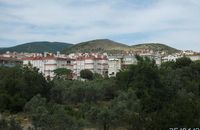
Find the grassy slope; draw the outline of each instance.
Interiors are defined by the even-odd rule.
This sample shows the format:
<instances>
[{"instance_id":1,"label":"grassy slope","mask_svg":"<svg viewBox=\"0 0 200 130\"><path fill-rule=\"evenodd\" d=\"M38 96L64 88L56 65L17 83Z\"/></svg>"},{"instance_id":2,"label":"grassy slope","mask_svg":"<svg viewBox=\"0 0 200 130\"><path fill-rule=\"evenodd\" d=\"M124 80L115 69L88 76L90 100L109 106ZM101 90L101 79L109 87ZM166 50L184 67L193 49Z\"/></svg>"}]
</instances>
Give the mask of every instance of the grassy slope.
<instances>
[{"instance_id":1,"label":"grassy slope","mask_svg":"<svg viewBox=\"0 0 200 130\"><path fill-rule=\"evenodd\" d=\"M67 53L74 52L102 52L113 51L128 50L129 48L130 47L124 44L119 43L106 39L97 39L99 40L94 40L80 43L76 44L73 46L69 48L67 48L64 50L62 51Z\"/></svg>"},{"instance_id":2,"label":"grassy slope","mask_svg":"<svg viewBox=\"0 0 200 130\"><path fill-rule=\"evenodd\" d=\"M155 51L166 51L168 53L174 53L180 51L176 49L171 47L164 44L158 43L143 43L145 44L141 44L130 46L133 48L138 50L139 49L147 49Z\"/></svg>"}]
</instances>

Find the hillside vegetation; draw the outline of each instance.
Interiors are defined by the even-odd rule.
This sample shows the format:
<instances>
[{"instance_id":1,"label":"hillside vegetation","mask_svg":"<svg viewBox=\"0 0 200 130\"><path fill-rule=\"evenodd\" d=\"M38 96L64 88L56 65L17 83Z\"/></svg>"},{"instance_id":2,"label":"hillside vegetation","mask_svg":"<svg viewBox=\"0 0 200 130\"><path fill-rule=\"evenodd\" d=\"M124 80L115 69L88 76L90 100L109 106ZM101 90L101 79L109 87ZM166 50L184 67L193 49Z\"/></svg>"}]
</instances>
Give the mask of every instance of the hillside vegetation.
<instances>
[{"instance_id":1,"label":"hillside vegetation","mask_svg":"<svg viewBox=\"0 0 200 130\"><path fill-rule=\"evenodd\" d=\"M131 48L139 50L137 49L147 49L155 51L164 51L168 53L175 53L179 51L179 50L176 49L172 47L168 46L164 44L158 43L146 43L142 44L139 44L131 46Z\"/></svg>"},{"instance_id":2,"label":"hillside vegetation","mask_svg":"<svg viewBox=\"0 0 200 130\"><path fill-rule=\"evenodd\" d=\"M0 53L4 53L8 51L12 52L16 51L14 52L27 52L32 53L36 52L39 53L46 52L50 52L54 53L58 51L60 51L64 48L67 48L73 45L71 44L59 42L50 42L44 41L40 41L38 42L32 42L19 45L12 47L4 48L0 49Z\"/></svg>"},{"instance_id":3,"label":"hillside vegetation","mask_svg":"<svg viewBox=\"0 0 200 130\"><path fill-rule=\"evenodd\" d=\"M63 53L67 54L71 53L84 52L105 52L113 54L117 54L124 53L128 51L136 52L137 51L145 50L162 51L166 52L166 54L169 54L178 52L180 51L176 49L171 47L164 44L158 43L149 43L134 45L131 46L113 41L108 39L95 39L97 40L93 40L79 43L75 44L71 44L59 42L50 42L44 41L27 43L19 45L12 47L4 48L0 48L0 53L4 53L7 51L14 52L27 52L32 53L36 52L40 53L45 52L50 52L54 53L58 51L60 51Z\"/></svg>"},{"instance_id":4,"label":"hillside vegetation","mask_svg":"<svg viewBox=\"0 0 200 130\"><path fill-rule=\"evenodd\" d=\"M88 42L83 42L76 44L73 46L69 48L64 49L63 52L69 53L72 52L118 52L126 50L130 49L128 48L130 47L126 45L121 43L118 43L108 39L96 39L98 40L86 41Z\"/></svg>"},{"instance_id":5,"label":"hillside vegetation","mask_svg":"<svg viewBox=\"0 0 200 130\"><path fill-rule=\"evenodd\" d=\"M116 53L121 53L129 51L133 51L144 50L163 51L167 53L168 54L174 53L180 51L176 49L163 44L155 43L140 44L136 45L130 46L120 43L107 39L96 39L98 40L94 40L80 43L74 45L69 48L64 49L62 52L64 53L81 52L99 52Z\"/></svg>"}]
</instances>

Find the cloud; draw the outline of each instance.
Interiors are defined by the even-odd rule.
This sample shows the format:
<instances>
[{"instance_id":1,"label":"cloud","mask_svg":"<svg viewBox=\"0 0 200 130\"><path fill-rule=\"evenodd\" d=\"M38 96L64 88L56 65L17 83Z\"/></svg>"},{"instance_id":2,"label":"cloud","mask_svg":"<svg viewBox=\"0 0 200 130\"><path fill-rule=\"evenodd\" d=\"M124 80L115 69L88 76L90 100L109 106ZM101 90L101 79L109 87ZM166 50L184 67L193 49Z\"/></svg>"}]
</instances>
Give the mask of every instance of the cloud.
<instances>
[{"instance_id":1,"label":"cloud","mask_svg":"<svg viewBox=\"0 0 200 130\"><path fill-rule=\"evenodd\" d=\"M20 43L42 40L67 42L76 43L87 40L99 38L108 38L129 44L144 42L162 42L180 49L187 49L200 50L200 37L197 36L200 34L200 1L194 0L147 0L143 1L139 0L100 0L102 1L94 0L41 0L0 0L0 46L11 46Z\"/></svg>"}]
</instances>

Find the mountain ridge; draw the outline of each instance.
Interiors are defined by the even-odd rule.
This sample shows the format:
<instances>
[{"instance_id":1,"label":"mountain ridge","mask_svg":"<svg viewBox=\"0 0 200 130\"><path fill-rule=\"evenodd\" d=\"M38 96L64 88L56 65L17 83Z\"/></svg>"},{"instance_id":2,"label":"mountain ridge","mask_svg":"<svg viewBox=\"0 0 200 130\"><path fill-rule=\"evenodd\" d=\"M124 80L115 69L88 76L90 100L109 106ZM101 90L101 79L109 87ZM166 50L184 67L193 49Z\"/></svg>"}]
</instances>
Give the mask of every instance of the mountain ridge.
<instances>
[{"instance_id":1,"label":"mountain ridge","mask_svg":"<svg viewBox=\"0 0 200 130\"><path fill-rule=\"evenodd\" d=\"M181 51L177 49L172 47L165 44L159 43L139 43L141 44L132 45L131 47L135 49L147 49L155 51L165 51L170 54L173 53L175 53Z\"/></svg>"},{"instance_id":2,"label":"mountain ridge","mask_svg":"<svg viewBox=\"0 0 200 130\"><path fill-rule=\"evenodd\" d=\"M121 43L117 42L107 39L97 39L95 40L94 40L78 43L70 47L63 50L62 52L65 53L83 52L100 52L117 53L122 53L126 52L131 51L145 50L162 51L166 52L168 54L179 52L180 50L174 48L164 44L160 43L145 43L133 45L129 45L131 46Z\"/></svg>"},{"instance_id":3,"label":"mountain ridge","mask_svg":"<svg viewBox=\"0 0 200 130\"><path fill-rule=\"evenodd\" d=\"M11 47L5 48L0 48L0 53L4 53L8 51L13 52L29 52L29 53L33 52L38 53L48 52L57 53L55 52L60 51L63 53L67 54L72 53L83 52L98 52L117 53L122 53L147 50L159 51L159 52L163 51L167 53L168 54L179 52L180 50L174 48L164 44L160 43L145 43L133 45L128 45L110 40L111 39L96 39L94 40L93 40L82 42L75 44L66 43L62 42L57 42L39 41L26 43Z\"/></svg>"},{"instance_id":4,"label":"mountain ridge","mask_svg":"<svg viewBox=\"0 0 200 130\"><path fill-rule=\"evenodd\" d=\"M4 53L8 51L13 52L26 52L33 53L31 52L36 53L48 52L57 53L55 52L60 51L64 48L66 48L72 46L73 44L61 42L57 42L41 41L37 41L35 42L31 42L25 43L11 47L3 48L0 49L0 53Z\"/></svg>"},{"instance_id":5,"label":"mountain ridge","mask_svg":"<svg viewBox=\"0 0 200 130\"><path fill-rule=\"evenodd\" d=\"M107 51L105 52L110 51L117 51L122 49L123 50L129 49L129 46L128 45L117 42L107 39L94 39L96 40L92 40L79 43L75 44L72 46L63 50L63 52L71 53L72 52L102 52Z\"/></svg>"}]
</instances>

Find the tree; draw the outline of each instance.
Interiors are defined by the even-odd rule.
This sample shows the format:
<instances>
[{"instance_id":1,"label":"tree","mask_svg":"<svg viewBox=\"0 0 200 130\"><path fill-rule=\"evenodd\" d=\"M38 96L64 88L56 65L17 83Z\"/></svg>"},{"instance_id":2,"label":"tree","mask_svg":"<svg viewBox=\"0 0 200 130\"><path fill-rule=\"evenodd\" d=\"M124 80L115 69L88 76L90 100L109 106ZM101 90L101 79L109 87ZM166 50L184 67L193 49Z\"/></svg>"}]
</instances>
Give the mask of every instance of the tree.
<instances>
[{"instance_id":1,"label":"tree","mask_svg":"<svg viewBox=\"0 0 200 130\"><path fill-rule=\"evenodd\" d=\"M8 130L8 123L5 119L1 117L3 115L0 115L0 130Z\"/></svg>"},{"instance_id":2,"label":"tree","mask_svg":"<svg viewBox=\"0 0 200 130\"><path fill-rule=\"evenodd\" d=\"M94 73L93 76L94 79L99 80L103 79L102 75L98 73Z\"/></svg>"},{"instance_id":3,"label":"tree","mask_svg":"<svg viewBox=\"0 0 200 130\"><path fill-rule=\"evenodd\" d=\"M0 117L0 130L22 130L22 128L18 122L16 122L16 120L12 117L9 119L5 119L5 117L1 117L1 114Z\"/></svg>"},{"instance_id":4,"label":"tree","mask_svg":"<svg viewBox=\"0 0 200 130\"><path fill-rule=\"evenodd\" d=\"M88 80L92 80L93 79L93 75L92 71L91 71L87 69L83 69L85 70L81 70L80 73L81 78L88 79Z\"/></svg>"},{"instance_id":5,"label":"tree","mask_svg":"<svg viewBox=\"0 0 200 130\"><path fill-rule=\"evenodd\" d=\"M9 127L10 127L9 130L22 130L22 128L19 124L19 123L16 122L14 118L11 118L9 124L10 124Z\"/></svg>"},{"instance_id":6,"label":"tree","mask_svg":"<svg viewBox=\"0 0 200 130\"><path fill-rule=\"evenodd\" d=\"M0 93L0 112L2 112L6 110L10 110L10 105L12 101L12 97L9 95L5 93Z\"/></svg>"},{"instance_id":7,"label":"tree","mask_svg":"<svg viewBox=\"0 0 200 130\"><path fill-rule=\"evenodd\" d=\"M192 128L198 126L200 126L200 121L199 123L200 117L200 104L199 99L192 94L193 93L188 93L184 90L180 90L177 94L176 96L170 103L165 105L165 108L158 112L152 114L151 117L151 121L148 121L147 124L149 124L145 127L148 127L149 130L162 130L171 128L175 126L178 128Z\"/></svg>"},{"instance_id":8,"label":"tree","mask_svg":"<svg viewBox=\"0 0 200 130\"><path fill-rule=\"evenodd\" d=\"M0 98L0 111L5 111L7 110L11 112L18 112L22 111L25 104L28 101L34 96L37 94L41 94L41 95L46 97L49 95L49 91L51 87L51 86L50 82L46 81L45 77L40 73L39 74L38 69L26 67L17 66L17 67L8 68L4 67L0 67Z\"/></svg>"},{"instance_id":9,"label":"tree","mask_svg":"<svg viewBox=\"0 0 200 130\"><path fill-rule=\"evenodd\" d=\"M80 130L83 126L83 122L82 124L81 120L77 119L74 117L70 115L71 111L67 111L70 109L66 109L66 107L62 105L56 104L49 102L47 102L47 100L39 95L38 95L34 97L26 104L25 109L25 110L27 113L31 118L35 129L50 130L65 130L67 127L67 130Z\"/></svg>"},{"instance_id":10,"label":"tree","mask_svg":"<svg viewBox=\"0 0 200 130\"><path fill-rule=\"evenodd\" d=\"M112 102L112 109L114 113L117 113L115 120L116 120L116 125L123 127L125 127L129 130L141 130L143 127L143 123L141 117L141 110L140 101L137 97L134 91L130 89L126 92L121 92L118 97L115 98Z\"/></svg>"},{"instance_id":11,"label":"tree","mask_svg":"<svg viewBox=\"0 0 200 130\"><path fill-rule=\"evenodd\" d=\"M87 111L86 115L87 119L93 124L95 124L101 129L105 130L109 130L112 126L114 122L113 123L115 116L114 118L115 114L116 113L112 113L114 112L108 107L103 106L105 107L103 107L93 106Z\"/></svg>"},{"instance_id":12,"label":"tree","mask_svg":"<svg viewBox=\"0 0 200 130\"><path fill-rule=\"evenodd\" d=\"M55 69L54 72L56 76L56 78L62 79L60 78L65 79L72 79L72 70L64 68L57 68L59 69Z\"/></svg>"},{"instance_id":13,"label":"tree","mask_svg":"<svg viewBox=\"0 0 200 130\"><path fill-rule=\"evenodd\" d=\"M180 68L183 67L188 66L192 63L191 59L186 57L181 57L183 58L178 58L175 63L176 68Z\"/></svg>"}]
</instances>

